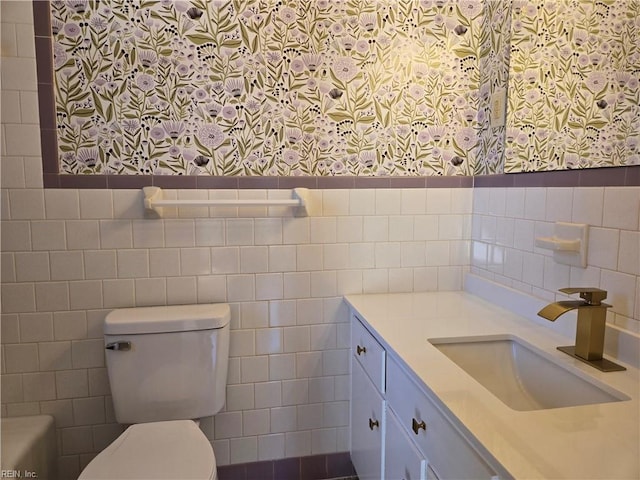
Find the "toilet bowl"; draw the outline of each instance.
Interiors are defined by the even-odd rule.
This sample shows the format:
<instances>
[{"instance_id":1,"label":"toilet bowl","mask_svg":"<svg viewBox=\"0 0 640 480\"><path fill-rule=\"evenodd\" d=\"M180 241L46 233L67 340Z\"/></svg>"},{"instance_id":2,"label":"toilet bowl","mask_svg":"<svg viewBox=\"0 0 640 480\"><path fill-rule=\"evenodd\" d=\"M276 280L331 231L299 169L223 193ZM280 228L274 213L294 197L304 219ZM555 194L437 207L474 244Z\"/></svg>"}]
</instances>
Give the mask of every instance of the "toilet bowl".
<instances>
[{"instance_id":1,"label":"toilet bowl","mask_svg":"<svg viewBox=\"0 0 640 480\"><path fill-rule=\"evenodd\" d=\"M118 438L92 460L81 473L79 480L217 480L216 461L210 442L193 419L214 415L224 406L229 352L229 330L230 310L227 304L135 308L115 310L106 315L104 328L107 367L116 420L122 424L131 424Z\"/></svg>"},{"instance_id":2,"label":"toilet bowl","mask_svg":"<svg viewBox=\"0 0 640 480\"><path fill-rule=\"evenodd\" d=\"M115 479L148 480L217 480L215 457L209 441L196 424L190 420L179 420L175 421L157 422L131 425L111 444L93 459L80 475L79 480L111 480Z\"/></svg>"}]
</instances>

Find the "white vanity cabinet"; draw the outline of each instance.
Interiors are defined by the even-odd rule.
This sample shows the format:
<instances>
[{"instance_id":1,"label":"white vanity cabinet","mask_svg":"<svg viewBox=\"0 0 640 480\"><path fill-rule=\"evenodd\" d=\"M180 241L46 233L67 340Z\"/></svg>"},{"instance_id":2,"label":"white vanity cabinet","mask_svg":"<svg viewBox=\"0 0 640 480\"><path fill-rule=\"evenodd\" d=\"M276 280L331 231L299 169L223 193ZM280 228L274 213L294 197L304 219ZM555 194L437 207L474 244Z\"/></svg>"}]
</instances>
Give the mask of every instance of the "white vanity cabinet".
<instances>
[{"instance_id":1,"label":"white vanity cabinet","mask_svg":"<svg viewBox=\"0 0 640 480\"><path fill-rule=\"evenodd\" d=\"M445 416L422 387L415 382L411 371L405 370L393 353L389 354L353 313L351 319L352 346L351 369L351 458L360 480L428 480L497 479L495 472Z\"/></svg>"},{"instance_id":2,"label":"white vanity cabinet","mask_svg":"<svg viewBox=\"0 0 640 480\"><path fill-rule=\"evenodd\" d=\"M385 365L386 355L384 349L354 316L351 325L351 345L352 349L351 368L351 400L350 404L351 436L351 458L360 480L378 480L383 477L384 457L385 402L383 397L385 388Z\"/></svg>"}]
</instances>

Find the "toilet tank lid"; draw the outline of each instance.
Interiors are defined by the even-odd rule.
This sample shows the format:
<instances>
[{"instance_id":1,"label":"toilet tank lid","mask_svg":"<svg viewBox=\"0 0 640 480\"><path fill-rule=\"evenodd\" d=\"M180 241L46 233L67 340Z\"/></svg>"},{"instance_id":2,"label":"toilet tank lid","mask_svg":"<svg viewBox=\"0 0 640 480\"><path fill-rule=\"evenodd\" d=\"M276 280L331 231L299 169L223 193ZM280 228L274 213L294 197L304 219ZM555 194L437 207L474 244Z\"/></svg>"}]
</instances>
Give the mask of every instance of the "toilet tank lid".
<instances>
[{"instance_id":1,"label":"toilet tank lid","mask_svg":"<svg viewBox=\"0 0 640 480\"><path fill-rule=\"evenodd\" d=\"M228 304L213 304L185 305L126 308L113 310L105 316L104 329L104 334L109 335L134 334L163 333L215 329L225 327L230 321L230 308Z\"/></svg>"}]
</instances>

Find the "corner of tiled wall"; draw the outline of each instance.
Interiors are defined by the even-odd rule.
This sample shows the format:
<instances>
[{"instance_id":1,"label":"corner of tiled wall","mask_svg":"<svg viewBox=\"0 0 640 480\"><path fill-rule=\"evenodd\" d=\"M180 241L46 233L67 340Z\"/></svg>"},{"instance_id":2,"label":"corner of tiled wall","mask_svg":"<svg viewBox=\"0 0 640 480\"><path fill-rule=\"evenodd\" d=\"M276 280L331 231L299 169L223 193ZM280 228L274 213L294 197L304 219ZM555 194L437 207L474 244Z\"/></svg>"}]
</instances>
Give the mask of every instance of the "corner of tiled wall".
<instances>
[{"instance_id":1,"label":"corner of tiled wall","mask_svg":"<svg viewBox=\"0 0 640 480\"><path fill-rule=\"evenodd\" d=\"M640 187L635 186L579 187L475 188L474 195L471 260L471 271L500 283L548 300L556 300L558 288L570 286L593 286L607 290L609 294L607 302L613 305L608 314L608 321L621 328L638 333L640 328ZM550 251L534 246L535 237L553 236L553 224L557 221L589 224L587 268L563 265L555 262Z\"/></svg>"}]
</instances>

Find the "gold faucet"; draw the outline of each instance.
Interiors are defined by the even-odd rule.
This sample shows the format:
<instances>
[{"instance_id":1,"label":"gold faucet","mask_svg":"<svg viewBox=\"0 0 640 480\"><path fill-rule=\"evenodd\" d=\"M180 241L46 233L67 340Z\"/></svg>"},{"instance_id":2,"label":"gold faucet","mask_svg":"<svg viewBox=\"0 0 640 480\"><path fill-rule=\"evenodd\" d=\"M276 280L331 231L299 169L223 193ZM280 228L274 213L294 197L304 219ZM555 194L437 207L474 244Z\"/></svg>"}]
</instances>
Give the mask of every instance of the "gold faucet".
<instances>
[{"instance_id":1,"label":"gold faucet","mask_svg":"<svg viewBox=\"0 0 640 480\"><path fill-rule=\"evenodd\" d=\"M538 315L550 321L554 321L563 314L574 309L578 309L576 335L576 341L574 346L565 346L557 347L559 350L604 372L626 370L626 368L603 358L606 317L606 309L612 306L602 302L607 296L607 291L596 288L563 288L558 291L569 295L578 293L583 300L558 301L548 305L538 312Z\"/></svg>"}]
</instances>

